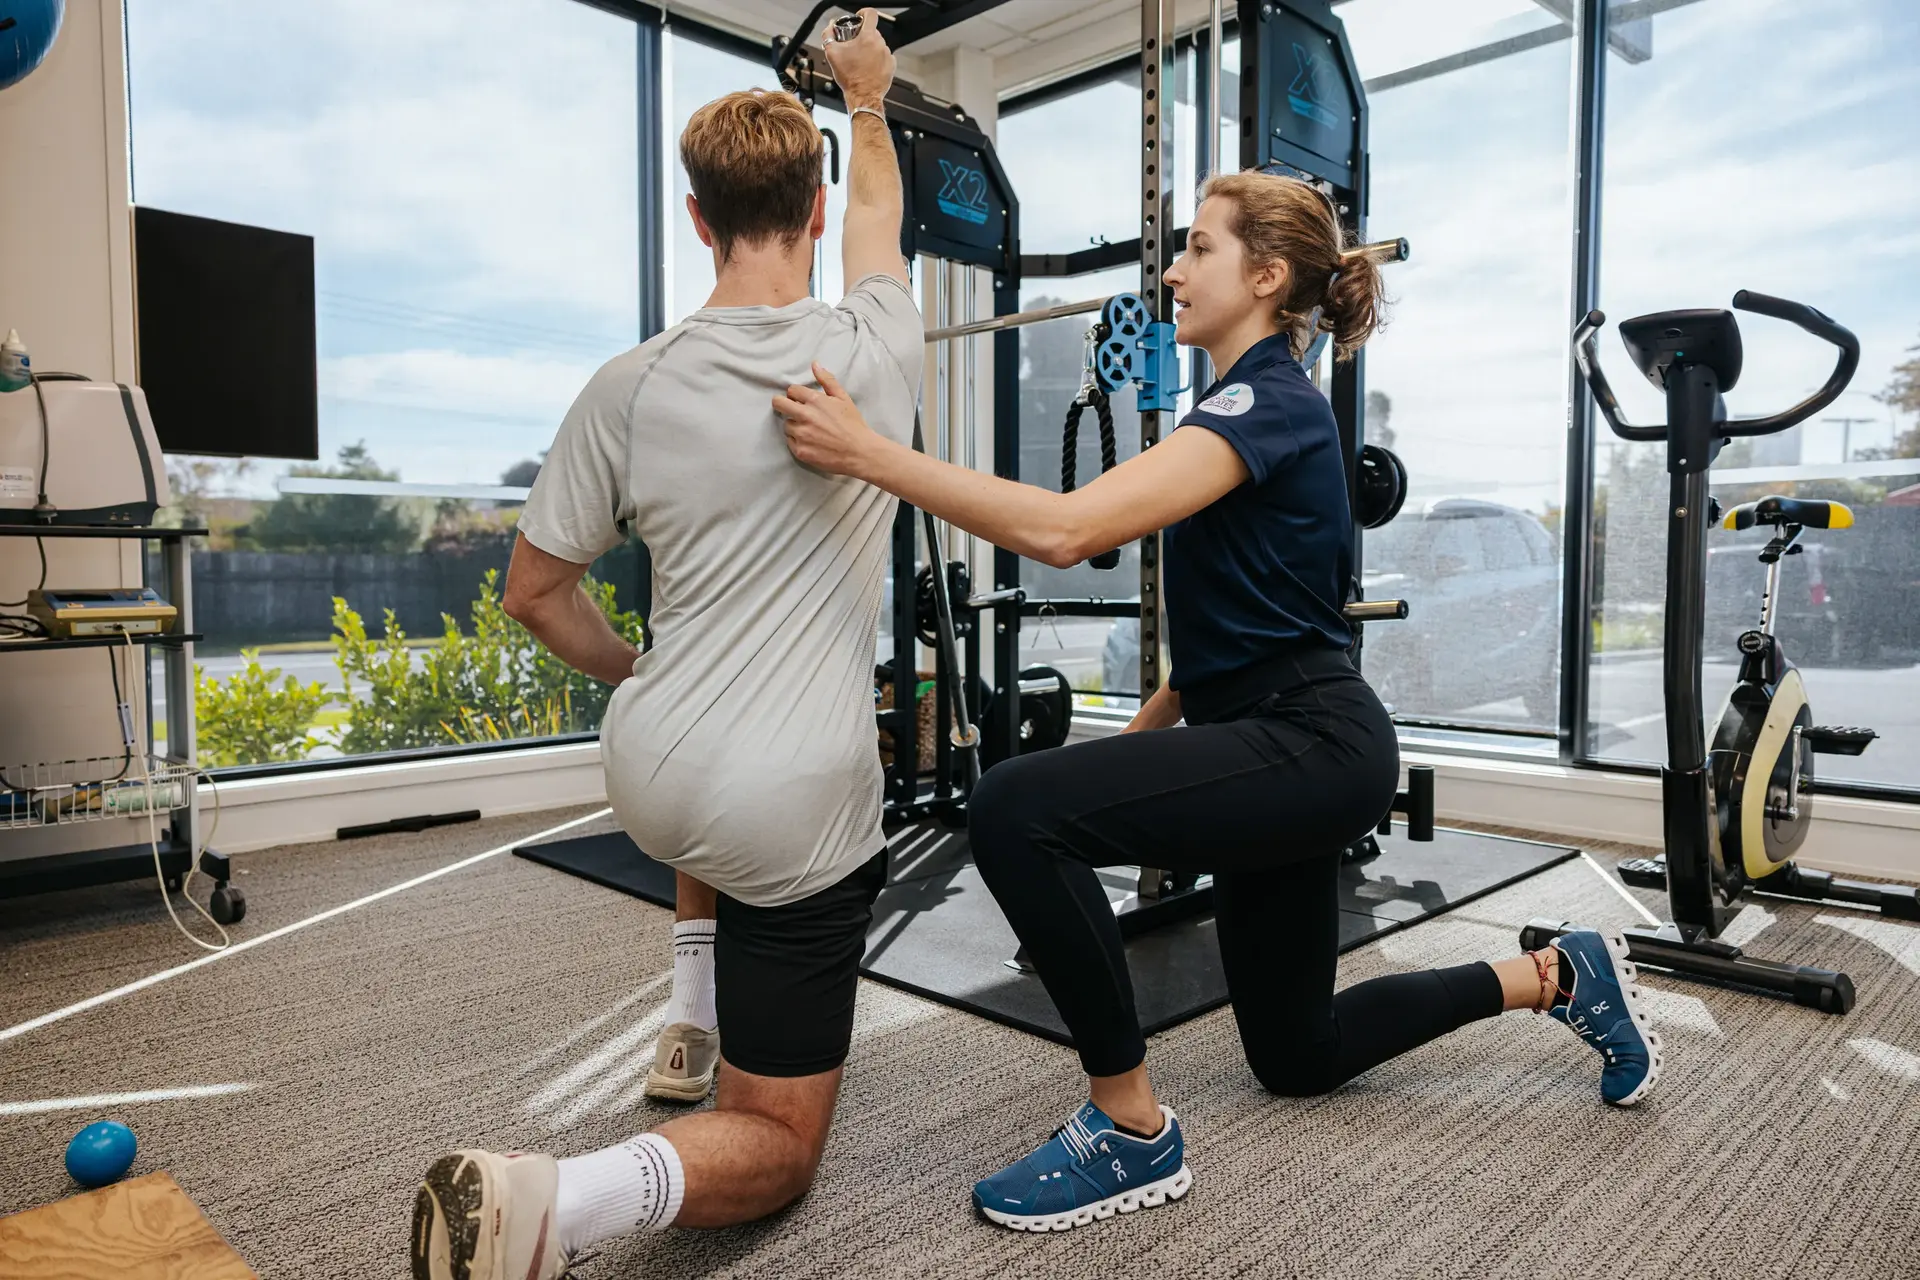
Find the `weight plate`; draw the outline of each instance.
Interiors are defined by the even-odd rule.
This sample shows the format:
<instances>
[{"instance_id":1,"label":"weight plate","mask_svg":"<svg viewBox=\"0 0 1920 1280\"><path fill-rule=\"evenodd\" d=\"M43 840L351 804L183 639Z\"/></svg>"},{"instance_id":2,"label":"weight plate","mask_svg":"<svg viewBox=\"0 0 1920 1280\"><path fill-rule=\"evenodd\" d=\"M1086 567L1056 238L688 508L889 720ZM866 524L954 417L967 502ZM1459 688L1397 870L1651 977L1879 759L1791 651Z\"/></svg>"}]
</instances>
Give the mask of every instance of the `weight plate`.
<instances>
[{"instance_id":1,"label":"weight plate","mask_svg":"<svg viewBox=\"0 0 1920 1280\"><path fill-rule=\"evenodd\" d=\"M915 601L916 630L922 642L931 647L938 647L938 611L933 588L932 567L923 565L916 578ZM956 641L964 640L972 633L973 625L972 615L963 604L971 595L970 575L964 562L954 561L948 564L948 597Z\"/></svg>"},{"instance_id":2,"label":"weight plate","mask_svg":"<svg viewBox=\"0 0 1920 1280\"><path fill-rule=\"evenodd\" d=\"M1070 681L1056 669L1046 666L1035 666L1022 669L1020 676L1022 686L1044 680L1053 681L1054 689L1043 693L1022 693L1022 722L1032 720L1034 732L1023 741L1022 752L1050 749L1064 744L1069 733L1072 711L1072 697Z\"/></svg>"},{"instance_id":3,"label":"weight plate","mask_svg":"<svg viewBox=\"0 0 1920 1280\"><path fill-rule=\"evenodd\" d=\"M1047 682L1051 688L1019 694L1018 754L1048 749L1065 744L1071 724L1072 698L1070 682L1058 670L1045 666L1031 666L1020 671L1019 681L1022 686ZM1005 758L997 702L990 702L983 717L982 765L989 767Z\"/></svg>"},{"instance_id":4,"label":"weight plate","mask_svg":"<svg viewBox=\"0 0 1920 1280\"><path fill-rule=\"evenodd\" d=\"M1356 491L1356 517L1365 529L1379 528L1392 520L1400 511L1407 495L1408 477L1403 463L1392 451L1375 444L1367 444L1362 448L1358 464Z\"/></svg>"}]
</instances>

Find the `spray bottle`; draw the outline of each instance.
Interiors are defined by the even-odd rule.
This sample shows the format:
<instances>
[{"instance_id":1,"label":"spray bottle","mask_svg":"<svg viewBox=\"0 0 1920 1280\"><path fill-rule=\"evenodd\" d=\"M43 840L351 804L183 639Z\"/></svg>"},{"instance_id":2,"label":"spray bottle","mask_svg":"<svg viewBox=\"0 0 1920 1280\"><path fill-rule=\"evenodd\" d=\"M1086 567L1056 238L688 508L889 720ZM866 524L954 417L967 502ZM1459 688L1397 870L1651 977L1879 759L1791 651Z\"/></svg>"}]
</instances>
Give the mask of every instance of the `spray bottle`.
<instances>
[{"instance_id":1,"label":"spray bottle","mask_svg":"<svg viewBox=\"0 0 1920 1280\"><path fill-rule=\"evenodd\" d=\"M4 342L0 344L0 393L22 390L30 386L32 381L29 353L17 330L10 330Z\"/></svg>"}]
</instances>

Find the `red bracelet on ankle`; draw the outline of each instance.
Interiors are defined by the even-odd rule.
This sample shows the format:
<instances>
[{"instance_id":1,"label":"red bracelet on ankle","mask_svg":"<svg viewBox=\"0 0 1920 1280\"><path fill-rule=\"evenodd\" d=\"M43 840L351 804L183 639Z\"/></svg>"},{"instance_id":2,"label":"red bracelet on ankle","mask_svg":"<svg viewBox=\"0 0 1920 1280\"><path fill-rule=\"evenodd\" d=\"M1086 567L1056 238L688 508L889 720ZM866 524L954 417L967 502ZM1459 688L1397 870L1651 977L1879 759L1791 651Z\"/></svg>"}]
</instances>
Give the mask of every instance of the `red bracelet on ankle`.
<instances>
[{"instance_id":1,"label":"red bracelet on ankle","mask_svg":"<svg viewBox=\"0 0 1920 1280\"><path fill-rule=\"evenodd\" d=\"M1532 1011L1538 1013L1546 1013L1552 1006L1553 1000L1561 993L1556 980L1550 976L1549 961L1546 957L1549 952L1557 953L1557 949L1549 947L1540 951L1528 953L1536 967L1540 984L1540 996Z\"/></svg>"}]
</instances>

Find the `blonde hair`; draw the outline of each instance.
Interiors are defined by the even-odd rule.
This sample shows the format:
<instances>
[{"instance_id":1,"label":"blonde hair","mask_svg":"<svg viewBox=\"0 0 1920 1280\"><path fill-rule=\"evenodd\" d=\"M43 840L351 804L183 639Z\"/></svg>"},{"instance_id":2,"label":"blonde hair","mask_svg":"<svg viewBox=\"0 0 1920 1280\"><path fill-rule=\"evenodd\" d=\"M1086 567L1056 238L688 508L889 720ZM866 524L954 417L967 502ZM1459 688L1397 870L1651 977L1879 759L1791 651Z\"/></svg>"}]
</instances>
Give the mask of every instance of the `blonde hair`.
<instances>
[{"instance_id":1,"label":"blonde hair","mask_svg":"<svg viewBox=\"0 0 1920 1280\"><path fill-rule=\"evenodd\" d=\"M1253 268L1284 260L1289 269L1285 285L1274 300L1274 319L1280 331L1289 335L1295 357L1302 357L1318 331L1332 334L1337 359L1346 360L1384 323L1386 299L1378 264L1366 254L1343 255L1353 246L1329 199L1316 188L1301 180L1254 170L1212 176L1201 186L1200 199L1219 198L1232 203L1231 229ZM1317 325L1312 315L1319 308Z\"/></svg>"},{"instance_id":2,"label":"blonde hair","mask_svg":"<svg viewBox=\"0 0 1920 1280\"><path fill-rule=\"evenodd\" d=\"M692 191L724 261L730 258L735 243L759 245L776 240L789 248L807 232L822 175L824 139L805 107L792 94L756 89L726 94L696 110L680 138L680 154Z\"/></svg>"}]
</instances>

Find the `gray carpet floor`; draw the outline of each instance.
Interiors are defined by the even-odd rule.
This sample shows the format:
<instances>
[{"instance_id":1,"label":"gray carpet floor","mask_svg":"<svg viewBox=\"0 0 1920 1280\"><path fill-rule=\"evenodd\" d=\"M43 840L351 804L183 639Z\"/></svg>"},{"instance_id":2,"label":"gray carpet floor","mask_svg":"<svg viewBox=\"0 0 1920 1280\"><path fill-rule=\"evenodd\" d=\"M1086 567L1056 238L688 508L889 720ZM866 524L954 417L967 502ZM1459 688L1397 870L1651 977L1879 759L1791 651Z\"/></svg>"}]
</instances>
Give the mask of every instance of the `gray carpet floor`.
<instances>
[{"instance_id":1,"label":"gray carpet floor","mask_svg":"<svg viewBox=\"0 0 1920 1280\"><path fill-rule=\"evenodd\" d=\"M1860 988L1856 1011L1837 1019L1771 999L1653 977L1654 1014L1667 1039L1667 1076L1639 1110L1611 1111L1597 1097L1597 1058L1551 1021L1517 1013L1463 1029L1319 1099L1274 1099L1248 1075L1225 1009L1154 1039L1157 1087L1181 1114L1196 1182L1183 1202L1054 1237L1017 1236L974 1221L964 1206L971 1181L1027 1151L1084 1096L1069 1052L879 985L862 984L854 1052L822 1175L808 1199L772 1221L727 1231L662 1233L618 1242L581 1270L586 1280L620 1276L1209 1277L1893 1277L1920 1276L1920 927L1821 906L1768 902L1741 917L1734 936L1758 954L1845 969ZM412 1188L430 1158L453 1144L585 1152L666 1118L638 1096L666 993L669 914L647 904L502 854L0 1043L0 1214L70 1194L60 1155L67 1136L103 1109L20 1112L19 1103L148 1090L244 1085L230 1095L111 1106L141 1137L136 1172L168 1170L263 1277L401 1277ZM197 957L173 931L152 886L132 884L0 903L0 1030ZM237 858L253 909L235 935L246 940L585 813L570 810L357 842L266 851ZM1517 926L1535 915L1632 924L1632 905L1580 859L1344 958L1342 980L1515 953ZM1597 848L1599 863L1636 850Z\"/></svg>"}]
</instances>

